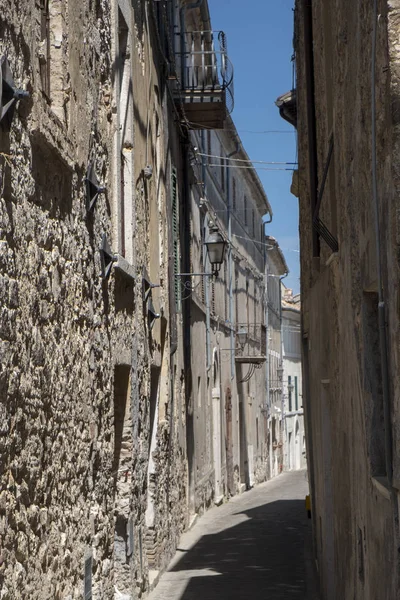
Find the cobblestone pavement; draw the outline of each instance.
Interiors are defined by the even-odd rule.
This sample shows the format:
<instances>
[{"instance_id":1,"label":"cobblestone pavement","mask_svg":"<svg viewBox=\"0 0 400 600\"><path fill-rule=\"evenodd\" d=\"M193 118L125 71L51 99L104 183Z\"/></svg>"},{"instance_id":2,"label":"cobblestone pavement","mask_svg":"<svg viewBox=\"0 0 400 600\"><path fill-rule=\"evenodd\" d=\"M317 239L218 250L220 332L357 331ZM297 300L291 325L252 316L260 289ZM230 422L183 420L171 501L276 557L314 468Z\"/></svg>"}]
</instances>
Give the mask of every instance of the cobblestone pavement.
<instances>
[{"instance_id":1,"label":"cobblestone pavement","mask_svg":"<svg viewBox=\"0 0 400 600\"><path fill-rule=\"evenodd\" d=\"M309 583L310 559L305 557L305 541L310 539L310 524L305 509L304 499L309 490L306 471L298 471L284 474L241 495L221 506L213 508L200 518L192 529L182 536L178 550L166 573L162 576L158 585L148 598L151 600L314 600L314 594ZM311 553L306 550L306 557Z\"/></svg>"}]
</instances>

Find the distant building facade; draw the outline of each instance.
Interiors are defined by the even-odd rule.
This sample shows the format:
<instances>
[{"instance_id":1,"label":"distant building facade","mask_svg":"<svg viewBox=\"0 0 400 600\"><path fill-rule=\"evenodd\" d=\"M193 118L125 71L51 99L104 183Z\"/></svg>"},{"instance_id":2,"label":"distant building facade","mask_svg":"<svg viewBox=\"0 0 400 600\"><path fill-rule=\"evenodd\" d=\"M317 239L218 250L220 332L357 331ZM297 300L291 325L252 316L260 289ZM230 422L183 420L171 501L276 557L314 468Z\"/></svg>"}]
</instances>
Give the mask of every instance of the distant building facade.
<instances>
[{"instance_id":1,"label":"distant building facade","mask_svg":"<svg viewBox=\"0 0 400 600\"><path fill-rule=\"evenodd\" d=\"M283 363L284 429L284 470L297 470L306 468L306 449L304 423L302 374L301 349L301 313L300 294L294 295L292 291L282 283L282 335Z\"/></svg>"},{"instance_id":2,"label":"distant building facade","mask_svg":"<svg viewBox=\"0 0 400 600\"><path fill-rule=\"evenodd\" d=\"M197 388L193 392L193 418L196 425L193 435L196 448L209 437L209 446L198 452L193 484L196 510L202 505L242 491L268 478L267 459L266 426L264 412L266 355L265 350L266 329L265 316L266 301L264 275L265 253L263 217L271 209L258 177L252 170L236 170L234 159L248 160L232 121L228 118L226 129L193 134L194 146L198 148L197 163L193 168L195 183L192 187L191 216L191 267L194 273L210 270L210 266L203 252L202 240L207 240L210 224L217 225L227 243L226 257L217 278L213 279L206 277L198 284L193 277L194 289L191 295L192 341L192 376Z\"/></svg>"}]
</instances>

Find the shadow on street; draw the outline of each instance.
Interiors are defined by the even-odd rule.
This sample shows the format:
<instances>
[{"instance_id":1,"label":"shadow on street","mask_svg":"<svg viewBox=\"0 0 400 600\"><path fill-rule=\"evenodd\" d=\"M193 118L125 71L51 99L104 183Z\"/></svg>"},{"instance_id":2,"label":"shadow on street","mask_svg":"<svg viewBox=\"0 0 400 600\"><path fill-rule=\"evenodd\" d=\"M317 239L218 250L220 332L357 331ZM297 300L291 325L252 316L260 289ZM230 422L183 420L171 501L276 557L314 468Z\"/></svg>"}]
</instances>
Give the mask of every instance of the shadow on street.
<instances>
[{"instance_id":1,"label":"shadow on street","mask_svg":"<svg viewBox=\"0 0 400 600\"><path fill-rule=\"evenodd\" d=\"M247 519L235 526L211 535L204 535L194 547L185 553L176 565L172 568L170 572L185 571L189 579L180 600L260 600L305 599L305 583L304 542L308 524L304 508L304 502L300 500L280 500L237 513Z\"/></svg>"}]
</instances>

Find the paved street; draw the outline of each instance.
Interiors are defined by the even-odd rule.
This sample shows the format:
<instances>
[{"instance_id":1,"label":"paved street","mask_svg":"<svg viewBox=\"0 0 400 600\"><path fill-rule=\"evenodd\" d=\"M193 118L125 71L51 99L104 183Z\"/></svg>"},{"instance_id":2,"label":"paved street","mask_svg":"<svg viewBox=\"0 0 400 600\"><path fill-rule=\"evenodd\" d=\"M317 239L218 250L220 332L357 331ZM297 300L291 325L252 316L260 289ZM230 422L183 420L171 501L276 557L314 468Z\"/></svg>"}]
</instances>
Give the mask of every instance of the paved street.
<instances>
[{"instance_id":1,"label":"paved street","mask_svg":"<svg viewBox=\"0 0 400 600\"><path fill-rule=\"evenodd\" d=\"M309 489L305 471L291 473L284 473L277 478L233 499L228 503L212 509L197 521L194 527L182 537L177 554L158 585L150 596L150 600L278 600L282 599L305 600L315 600L307 581L306 571L310 571L310 559L305 560L305 539L309 538L310 522L307 518L303 501Z\"/></svg>"}]
</instances>

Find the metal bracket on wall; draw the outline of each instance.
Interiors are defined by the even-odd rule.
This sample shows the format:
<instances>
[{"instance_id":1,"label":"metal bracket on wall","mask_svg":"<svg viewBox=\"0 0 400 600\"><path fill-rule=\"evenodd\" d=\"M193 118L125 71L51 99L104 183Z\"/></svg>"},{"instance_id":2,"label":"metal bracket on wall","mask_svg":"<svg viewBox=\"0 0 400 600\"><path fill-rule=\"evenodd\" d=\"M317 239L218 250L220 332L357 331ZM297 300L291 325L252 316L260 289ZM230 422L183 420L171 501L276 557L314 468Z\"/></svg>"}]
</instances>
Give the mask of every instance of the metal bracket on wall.
<instances>
[{"instance_id":1,"label":"metal bracket on wall","mask_svg":"<svg viewBox=\"0 0 400 600\"><path fill-rule=\"evenodd\" d=\"M109 277L112 267L113 263L117 262L117 255L113 254L107 239L106 234L103 234L101 246L99 250L100 254L101 266L101 274L103 279L107 279Z\"/></svg>"},{"instance_id":2,"label":"metal bracket on wall","mask_svg":"<svg viewBox=\"0 0 400 600\"><path fill-rule=\"evenodd\" d=\"M251 363L248 371L246 374L242 379L237 382L240 383L244 383L249 381L253 375L255 371L255 369L260 367L262 365L258 365Z\"/></svg>"},{"instance_id":3,"label":"metal bracket on wall","mask_svg":"<svg viewBox=\"0 0 400 600\"><path fill-rule=\"evenodd\" d=\"M147 314L149 329L152 330L154 326L155 320L160 318L161 314L156 312L151 297L152 289L160 287L160 284L154 284L150 282L149 276L145 267L144 266L142 277L142 297L145 308Z\"/></svg>"},{"instance_id":4,"label":"metal bracket on wall","mask_svg":"<svg viewBox=\"0 0 400 600\"><path fill-rule=\"evenodd\" d=\"M22 99L29 97L30 93L16 87L13 78L8 60L5 55L1 58L0 79L0 90L1 94L0 99L0 122L1 126L4 130L9 131L11 126L12 120L17 102Z\"/></svg>"},{"instance_id":5,"label":"metal bracket on wall","mask_svg":"<svg viewBox=\"0 0 400 600\"><path fill-rule=\"evenodd\" d=\"M159 287L160 287L160 284L154 284L150 282L149 276L145 267L143 268L142 281L142 296L143 302L146 302L149 297L151 293L152 289Z\"/></svg>"},{"instance_id":6,"label":"metal bracket on wall","mask_svg":"<svg viewBox=\"0 0 400 600\"><path fill-rule=\"evenodd\" d=\"M327 158L325 165L320 189L319 190L317 204L313 216L313 227L329 246L334 253L338 252L338 242L334 235L329 230L319 217L319 212L322 200L330 165L334 147L334 138L332 133L329 142L329 146Z\"/></svg>"},{"instance_id":7,"label":"metal bracket on wall","mask_svg":"<svg viewBox=\"0 0 400 600\"><path fill-rule=\"evenodd\" d=\"M88 212L93 210L97 200L100 193L104 193L107 189L105 187L100 185L94 168L94 164L91 162L88 167L85 180L86 190L86 207Z\"/></svg>"}]
</instances>

